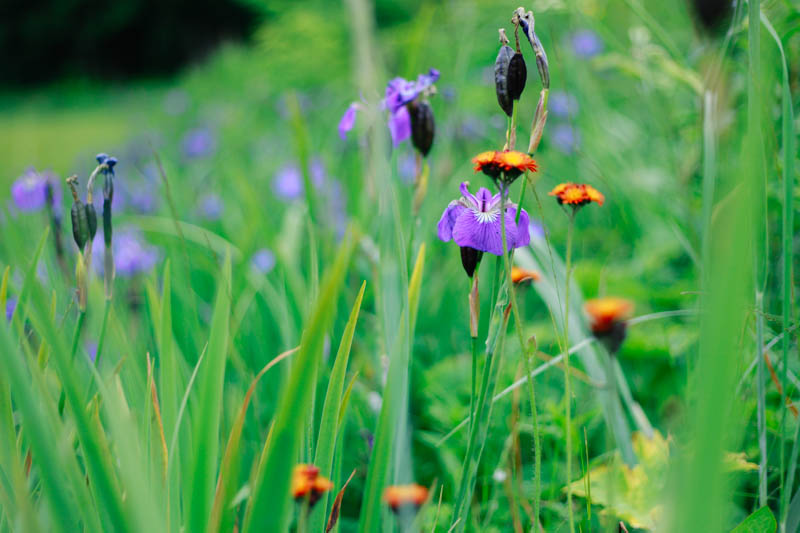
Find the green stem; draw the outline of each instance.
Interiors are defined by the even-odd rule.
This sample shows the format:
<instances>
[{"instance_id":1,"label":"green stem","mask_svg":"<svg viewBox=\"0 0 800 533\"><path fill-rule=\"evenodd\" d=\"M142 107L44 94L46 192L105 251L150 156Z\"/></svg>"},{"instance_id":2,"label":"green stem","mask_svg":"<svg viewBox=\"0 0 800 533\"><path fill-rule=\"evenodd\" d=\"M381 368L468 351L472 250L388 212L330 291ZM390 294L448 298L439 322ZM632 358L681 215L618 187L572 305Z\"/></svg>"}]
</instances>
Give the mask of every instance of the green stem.
<instances>
[{"instance_id":1,"label":"green stem","mask_svg":"<svg viewBox=\"0 0 800 533\"><path fill-rule=\"evenodd\" d=\"M534 435L533 443L534 463L534 531L538 529L539 519L541 472L540 445L540 439L537 410L535 396L535 389L532 376L532 370L523 331L521 319L516 299L516 292L513 285L511 273L511 260L507 245L507 239L505 211L505 205L508 195L508 189L504 187L501 191L501 204L503 208L502 212L501 235L507 285L509 294L521 351L525 365L528 385L529 400L531 407ZM517 214L521 213L521 206L518 206ZM526 189L522 188L521 197Z\"/></svg>"},{"instance_id":2,"label":"green stem","mask_svg":"<svg viewBox=\"0 0 800 533\"><path fill-rule=\"evenodd\" d=\"M471 341L472 348L471 379L470 413L469 426L470 430L474 422L475 413L474 413L476 390L477 363L478 355L478 337L472 337Z\"/></svg>"},{"instance_id":3,"label":"green stem","mask_svg":"<svg viewBox=\"0 0 800 533\"><path fill-rule=\"evenodd\" d=\"M95 360L95 367L99 369L100 362L103 349L105 342L105 338L107 327L108 318L110 313L111 305L112 300L106 299L104 308L104 312L98 342L97 350Z\"/></svg>"},{"instance_id":4,"label":"green stem","mask_svg":"<svg viewBox=\"0 0 800 533\"><path fill-rule=\"evenodd\" d=\"M79 311L78 317L73 337L70 356L70 362L74 362L75 357L85 318L86 312L84 311ZM66 399L63 385L58 405L58 411L60 416L63 414Z\"/></svg>"},{"instance_id":5,"label":"green stem","mask_svg":"<svg viewBox=\"0 0 800 533\"><path fill-rule=\"evenodd\" d=\"M564 367L566 403L565 408L566 442L565 441L566 465L567 509L568 513L570 532L574 533L574 518L572 504L572 490L571 486L572 470L571 405L572 397L570 375L569 330L570 286L572 245L574 224L574 211L569 214L565 268L565 296L564 333Z\"/></svg>"}]
</instances>

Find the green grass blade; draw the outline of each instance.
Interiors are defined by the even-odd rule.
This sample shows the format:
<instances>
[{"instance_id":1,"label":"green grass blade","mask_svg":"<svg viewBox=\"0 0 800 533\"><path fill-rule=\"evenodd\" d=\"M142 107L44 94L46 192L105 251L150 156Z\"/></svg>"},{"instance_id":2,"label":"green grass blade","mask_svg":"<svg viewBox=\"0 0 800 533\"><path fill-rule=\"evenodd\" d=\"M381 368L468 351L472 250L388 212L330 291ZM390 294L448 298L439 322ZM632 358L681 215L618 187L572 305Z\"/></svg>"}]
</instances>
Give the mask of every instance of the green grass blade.
<instances>
[{"instance_id":1,"label":"green grass blade","mask_svg":"<svg viewBox=\"0 0 800 533\"><path fill-rule=\"evenodd\" d=\"M768 506L763 506L749 516L741 523L730 532L733 533L774 533L777 529L777 523L774 516Z\"/></svg>"},{"instance_id":2,"label":"green grass blade","mask_svg":"<svg viewBox=\"0 0 800 533\"><path fill-rule=\"evenodd\" d=\"M198 397L197 410L193 417L192 457L191 480L188 487L189 497L187 504L186 522L188 531L204 531L209 517L215 482L219 450L222 397L228 349L228 341L231 300L231 260L229 254L225 259L217 290L211 322L206 360L198 375Z\"/></svg>"},{"instance_id":3,"label":"green grass blade","mask_svg":"<svg viewBox=\"0 0 800 533\"><path fill-rule=\"evenodd\" d=\"M366 285L364 280L354 303L347 323L343 333L331 373L326 394L323 405L314 463L320 470L321 474L332 480L333 457L340 417L340 409L346 374L352 342ZM310 531L322 531L327 514L328 495L326 492L322 497L313 510L310 522Z\"/></svg>"},{"instance_id":4,"label":"green grass blade","mask_svg":"<svg viewBox=\"0 0 800 533\"><path fill-rule=\"evenodd\" d=\"M319 298L311 315L287 384L283 391L276 413L272 438L264 466L260 468L252 487L252 493L243 533L266 531L283 531L288 527L290 498L289 489L292 469L298 456L304 427L310 413L311 391L314 386L312 369L317 367L321 358L325 335L331 322L335 303L343 282L355 245L355 237L352 230L346 237L322 285Z\"/></svg>"}]
</instances>

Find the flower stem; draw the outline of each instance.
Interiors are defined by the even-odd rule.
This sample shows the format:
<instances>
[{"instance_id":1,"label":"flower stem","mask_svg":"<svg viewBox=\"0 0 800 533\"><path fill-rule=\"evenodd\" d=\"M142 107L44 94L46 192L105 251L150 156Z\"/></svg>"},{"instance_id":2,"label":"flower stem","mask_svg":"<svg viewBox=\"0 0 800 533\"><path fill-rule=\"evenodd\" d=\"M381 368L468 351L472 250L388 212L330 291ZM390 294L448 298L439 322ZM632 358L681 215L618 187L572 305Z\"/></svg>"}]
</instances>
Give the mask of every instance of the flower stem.
<instances>
[{"instance_id":1,"label":"flower stem","mask_svg":"<svg viewBox=\"0 0 800 533\"><path fill-rule=\"evenodd\" d=\"M78 317L73 337L70 356L70 362L74 361L85 318L86 312L84 311L79 311ZM63 413L65 404L65 394L63 386L60 396L58 406L58 410L60 417Z\"/></svg>"},{"instance_id":2,"label":"flower stem","mask_svg":"<svg viewBox=\"0 0 800 533\"><path fill-rule=\"evenodd\" d=\"M570 533L574 533L574 520L572 504L572 489L571 485L572 471L571 406L572 396L570 379L569 328L570 288L572 246L574 223L574 210L569 215L569 220L566 249L565 272L565 296L564 333L564 346L566 347L564 359L565 391L566 400L565 413L566 436L565 440L566 456L566 471L567 505Z\"/></svg>"},{"instance_id":3,"label":"flower stem","mask_svg":"<svg viewBox=\"0 0 800 533\"><path fill-rule=\"evenodd\" d=\"M534 470L534 507L533 526L535 532L538 528L539 522L541 474L540 443L540 438L534 386L531 366L519 311L511 275L511 260L507 245L505 206L508 195L508 189L504 187L501 191L501 204L503 208L501 212L502 219L501 228L501 235L507 285L522 355L525 365L526 374L528 378L528 390L533 422ZM518 206L517 213L521 212L521 206ZM526 189L522 189L521 198Z\"/></svg>"}]
</instances>

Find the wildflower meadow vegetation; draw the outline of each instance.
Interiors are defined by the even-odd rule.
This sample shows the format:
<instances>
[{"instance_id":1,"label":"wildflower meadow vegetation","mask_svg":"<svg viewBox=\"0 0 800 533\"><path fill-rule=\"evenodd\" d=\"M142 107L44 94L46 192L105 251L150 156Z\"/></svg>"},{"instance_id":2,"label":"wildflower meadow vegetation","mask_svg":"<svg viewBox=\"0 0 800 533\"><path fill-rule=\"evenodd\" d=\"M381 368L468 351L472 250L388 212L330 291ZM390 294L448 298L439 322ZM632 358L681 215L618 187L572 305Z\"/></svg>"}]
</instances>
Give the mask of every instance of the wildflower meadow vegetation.
<instances>
[{"instance_id":1,"label":"wildflower meadow vegetation","mask_svg":"<svg viewBox=\"0 0 800 533\"><path fill-rule=\"evenodd\" d=\"M0 532L523 532L799 532L800 526L799 431L800 390L794 265L800 46L800 5L790 0L709 1L537 0L523 7L497 1L249 2L263 19L250 44L227 44L169 80L60 80L40 89L0 91L0 338Z\"/></svg>"}]
</instances>

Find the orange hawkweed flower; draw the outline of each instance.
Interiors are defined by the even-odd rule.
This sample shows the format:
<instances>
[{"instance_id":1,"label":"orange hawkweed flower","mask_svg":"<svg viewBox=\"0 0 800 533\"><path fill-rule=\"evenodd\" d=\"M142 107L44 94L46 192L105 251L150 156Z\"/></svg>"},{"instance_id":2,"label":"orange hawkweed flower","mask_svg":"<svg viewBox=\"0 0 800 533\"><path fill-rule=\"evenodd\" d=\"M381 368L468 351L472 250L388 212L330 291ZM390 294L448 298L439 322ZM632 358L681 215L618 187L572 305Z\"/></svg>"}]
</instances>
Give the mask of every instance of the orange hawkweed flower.
<instances>
[{"instance_id":1,"label":"orange hawkweed flower","mask_svg":"<svg viewBox=\"0 0 800 533\"><path fill-rule=\"evenodd\" d=\"M383 497L384 500L394 512L398 512L407 507L413 508L415 510L419 509L428 497L428 489L418 484L410 484L406 485L389 486L385 489Z\"/></svg>"},{"instance_id":2,"label":"orange hawkweed flower","mask_svg":"<svg viewBox=\"0 0 800 533\"><path fill-rule=\"evenodd\" d=\"M555 196L559 204L564 205L570 205L574 208L578 208L595 201L598 205L602 206L605 200L604 195L591 186L586 184L563 183L556 186L548 195Z\"/></svg>"},{"instance_id":3,"label":"orange hawkweed flower","mask_svg":"<svg viewBox=\"0 0 800 533\"><path fill-rule=\"evenodd\" d=\"M586 301L584 308L591 320L590 326L594 335L605 344L611 354L616 353L624 340L626 335L626 322L633 310L633 303L625 299L613 297L606 297Z\"/></svg>"},{"instance_id":4,"label":"orange hawkweed flower","mask_svg":"<svg viewBox=\"0 0 800 533\"><path fill-rule=\"evenodd\" d=\"M325 493L333 488L333 484L329 479L319 475L319 468L313 465L303 464L297 464L294 469L291 484L292 497L297 501L309 498L309 506L312 507L320 498Z\"/></svg>"},{"instance_id":5,"label":"orange hawkweed flower","mask_svg":"<svg viewBox=\"0 0 800 533\"><path fill-rule=\"evenodd\" d=\"M512 265L511 275L512 283L516 284L520 284L526 282L539 281L541 277L539 273L535 271L530 270L526 270Z\"/></svg>"},{"instance_id":6,"label":"orange hawkweed flower","mask_svg":"<svg viewBox=\"0 0 800 533\"><path fill-rule=\"evenodd\" d=\"M504 181L510 183L525 171L537 172L537 165L534 159L522 152L508 151L490 151L482 152L472 159L474 166L476 172L480 171L496 180L502 174L505 176Z\"/></svg>"}]
</instances>

